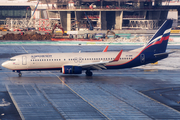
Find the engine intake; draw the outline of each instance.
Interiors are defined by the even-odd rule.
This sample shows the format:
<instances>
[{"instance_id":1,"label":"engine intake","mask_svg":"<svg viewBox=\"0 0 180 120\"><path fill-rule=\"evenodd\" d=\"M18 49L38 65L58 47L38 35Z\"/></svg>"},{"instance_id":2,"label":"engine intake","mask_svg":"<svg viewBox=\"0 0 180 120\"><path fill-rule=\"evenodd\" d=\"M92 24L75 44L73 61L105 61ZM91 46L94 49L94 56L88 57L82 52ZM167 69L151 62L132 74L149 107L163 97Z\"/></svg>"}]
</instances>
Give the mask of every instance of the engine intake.
<instances>
[{"instance_id":1,"label":"engine intake","mask_svg":"<svg viewBox=\"0 0 180 120\"><path fill-rule=\"evenodd\" d=\"M62 73L65 74L82 74L82 67L76 66L63 66L62 69Z\"/></svg>"}]
</instances>

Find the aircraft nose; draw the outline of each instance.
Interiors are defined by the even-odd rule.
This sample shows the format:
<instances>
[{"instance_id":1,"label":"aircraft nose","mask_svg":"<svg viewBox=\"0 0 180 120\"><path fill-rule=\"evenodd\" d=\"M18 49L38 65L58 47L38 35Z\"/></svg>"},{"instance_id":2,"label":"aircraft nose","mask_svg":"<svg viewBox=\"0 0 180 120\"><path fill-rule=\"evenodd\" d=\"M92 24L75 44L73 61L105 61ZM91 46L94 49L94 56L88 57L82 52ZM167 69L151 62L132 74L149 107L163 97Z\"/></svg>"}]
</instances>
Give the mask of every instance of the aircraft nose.
<instances>
[{"instance_id":1,"label":"aircraft nose","mask_svg":"<svg viewBox=\"0 0 180 120\"><path fill-rule=\"evenodd\" d=\"M2 67L7 68L7 60L5 63L4 61L1 65Z\"/></svg>"}]
</instances>

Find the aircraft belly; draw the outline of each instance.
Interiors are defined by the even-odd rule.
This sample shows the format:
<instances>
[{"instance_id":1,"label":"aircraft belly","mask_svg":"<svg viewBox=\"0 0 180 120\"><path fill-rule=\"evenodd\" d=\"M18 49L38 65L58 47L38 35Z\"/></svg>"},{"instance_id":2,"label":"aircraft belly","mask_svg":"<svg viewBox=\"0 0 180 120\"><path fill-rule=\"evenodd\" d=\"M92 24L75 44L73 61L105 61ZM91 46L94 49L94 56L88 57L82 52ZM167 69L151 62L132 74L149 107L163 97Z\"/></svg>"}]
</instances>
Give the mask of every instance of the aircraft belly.
<instances>
[{"instance_id":1,"label":"aircraft belly","mask_svg":"<svg viewBox=\"0 0 180 120\"><path fill-rule=\"evenodd\" d=\"M28 68L29 70L32 69L37 69L38 70L39 69L41 70L46 69L44 70L51 69L58 69L59 68L60 70L61 66L60 64L51 62L52 63L48 62L44 62L46 61L42 62L31 62L31 63Z\"/></svg>"}]
</instances>

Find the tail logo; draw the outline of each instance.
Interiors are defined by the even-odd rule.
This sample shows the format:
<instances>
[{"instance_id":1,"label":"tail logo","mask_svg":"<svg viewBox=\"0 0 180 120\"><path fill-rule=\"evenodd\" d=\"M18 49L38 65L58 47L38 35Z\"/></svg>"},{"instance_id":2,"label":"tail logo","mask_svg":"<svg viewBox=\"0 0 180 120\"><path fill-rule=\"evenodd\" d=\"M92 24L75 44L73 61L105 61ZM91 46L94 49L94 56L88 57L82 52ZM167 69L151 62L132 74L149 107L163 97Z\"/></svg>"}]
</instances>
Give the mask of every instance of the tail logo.
<instances>
[{"instance_id":1,"label":"tail logo","mask_svg":"<svg viewBox=\"0 0 180 120\"><path fill-rule=\"evenodd\" d=\"M140 62L143 63L145 62L145 54L140 54Z\"/></svg>"},{"instance_id":2,"label":"tail logo","mask_svg":"<svg viewBox=\"0 0 180 120\"><path fill-rule=\"evenodd\" d=\"M148 42L149 43L145 46L148 47L149 47L156 44L160 44L164 41L168 40L170 35L171 28L169 29L167 29L164 33L164 34L159 36Z\"/></svg>"}]
</instances>

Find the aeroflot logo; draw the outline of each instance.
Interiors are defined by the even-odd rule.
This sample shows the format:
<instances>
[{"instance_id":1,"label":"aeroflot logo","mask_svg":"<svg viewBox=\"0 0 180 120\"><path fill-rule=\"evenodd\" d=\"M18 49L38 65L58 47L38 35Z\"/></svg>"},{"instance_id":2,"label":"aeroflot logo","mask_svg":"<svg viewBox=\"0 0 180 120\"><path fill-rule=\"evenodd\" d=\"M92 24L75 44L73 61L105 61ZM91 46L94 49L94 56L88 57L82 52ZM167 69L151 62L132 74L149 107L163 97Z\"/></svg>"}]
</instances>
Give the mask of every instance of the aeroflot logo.
<instances>
[{"instance_id":1,"label":"aeroflot logo","mask_svg":"<svg viewBox=\"0 0 180 120\"><path fill-rule=\"evenodd\" d=\"M31 55L31 59L32 58L40 57L38 58L43 57L48 57L49 58L53 56L51 55Z\"/></svg>"}]
</instances>

